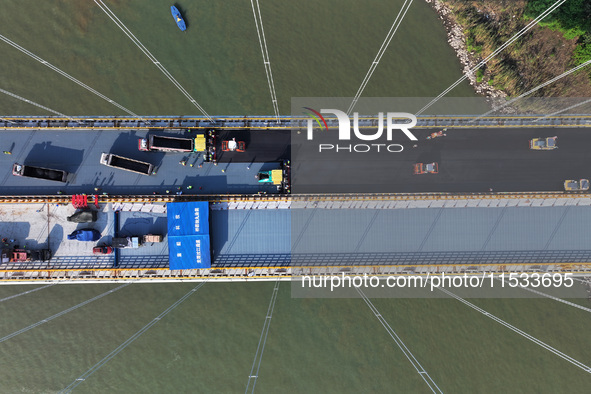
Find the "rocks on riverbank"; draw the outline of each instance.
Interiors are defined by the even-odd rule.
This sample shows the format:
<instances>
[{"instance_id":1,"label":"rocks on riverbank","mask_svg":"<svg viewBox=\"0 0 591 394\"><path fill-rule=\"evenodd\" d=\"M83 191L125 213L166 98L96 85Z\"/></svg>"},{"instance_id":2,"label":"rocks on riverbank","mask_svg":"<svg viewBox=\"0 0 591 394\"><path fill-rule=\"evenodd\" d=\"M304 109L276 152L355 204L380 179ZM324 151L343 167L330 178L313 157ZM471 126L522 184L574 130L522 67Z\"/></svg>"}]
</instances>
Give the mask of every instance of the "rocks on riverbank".
<instances>
[{"instance_id":1,"label":"rocks on riverbank","mask_svg":"<svg viewBox=\"0 0 591 394\"><path fill-rule=\"evenodd\" d=\"M473 73L469 75L469 71L477 65L482 60L468 53L466 42L466 38L461 27L456 21L451 9L446 6L441 0L424 0L433 7L438 14L446 29L448 38L448 43L455 51L463 67L463 73L468 76L470 83L474 88L476 92L488 97L504 97L508 96L503 91L496 89L484 82L477 82L477 76Z\"/></svg>"}]
</instances>

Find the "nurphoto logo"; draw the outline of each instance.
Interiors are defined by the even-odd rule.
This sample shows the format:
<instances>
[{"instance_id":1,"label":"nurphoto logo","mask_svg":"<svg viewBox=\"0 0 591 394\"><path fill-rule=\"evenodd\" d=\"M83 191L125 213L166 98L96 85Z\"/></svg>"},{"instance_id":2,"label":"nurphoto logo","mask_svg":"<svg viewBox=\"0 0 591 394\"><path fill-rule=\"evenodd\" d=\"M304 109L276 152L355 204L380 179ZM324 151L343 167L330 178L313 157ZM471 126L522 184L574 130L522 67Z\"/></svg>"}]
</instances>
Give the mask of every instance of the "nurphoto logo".
<instances>
[{"instance_id":1,"label":"nurphoto logo","mask_svg":"<svg viewBox=\"0 0 591 394\"><path fill-rule=\"evenodd\" d=\"M361 131L360 128L367 129L371 127L368 120L360 126L359 114L355 111L352 121L346 113L340 110L334 109L321 109L320 112L308 107L303 108L309 111L305 113L310 116L307 123L307 140L314 140L314 121L321 131L328 131L328 124L322 114L332 114L337 118L338 124L338 141L350 141L354 138L363 141L376 141L383 137L384 131L384 113L379 111L378 115L377 130L373 131L367 130ZM319 152L330 151L336 152L365 153L373 151L378 152L385 151L395 153L400 152L405 148L400 144L373 143L371 144L364 143L358 144L335 144L321 143L319 146ZM393 131L398 130L403 132L410 141L418 141L409 129L415 126L417 122L416 117L410 113L394 112L388 112L386 115L386 141L392 141ZM401 118L405 123L396 123L395 120L399 121ZM351 133L351 122L353 125L353 133Z\"/></svg>"}]
</instances>

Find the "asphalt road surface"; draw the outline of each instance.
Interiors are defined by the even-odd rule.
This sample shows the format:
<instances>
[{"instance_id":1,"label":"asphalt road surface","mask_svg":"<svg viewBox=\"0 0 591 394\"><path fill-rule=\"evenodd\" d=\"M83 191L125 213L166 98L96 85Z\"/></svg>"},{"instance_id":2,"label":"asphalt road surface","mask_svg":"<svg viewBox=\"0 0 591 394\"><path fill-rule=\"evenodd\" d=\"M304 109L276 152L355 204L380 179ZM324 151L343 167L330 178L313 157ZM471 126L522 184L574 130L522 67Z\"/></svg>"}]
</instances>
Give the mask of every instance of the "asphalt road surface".
<instances>
[{"instance_id":1,"label":"asphalt road surface","mask_svg":"<svg viewBox=\"0 0 591 394\"><path fill-rule=\"evenodd\" d=\"M376 141L379 143L403 145L402 153L388 153L383 146L379 154L375 150L365 153L348 152L348 145L377 143L373 141L337 141L335 132L315 133L313 142L306 140L304 133L294 135L292 147L292 193L371 192L403 193L424 192L487 192L491 189L496 192L562 191L565 179L591 179L591 129L523 128L504 128L500 129L448 129L445 137L427 140L429 134L440 129L416 129L411 131L418 137L418 142L412 142L399 132L395 134L392 141ZM529 140L533 138L557 136L557 149L550 151L535 151L529 149ZM439 166L439 174L413 175L413 164L437 162ZM324 149L319 153L319 145L323 143L337 145L346 149ZM393 146L392 150L401 149Z\"/></svg>"},{"instance_id":2,"label":"asphalt road surface","mask_svg":"<svg viewBox=\"0 0 591 394\"><path fill-rule=\"evenodd\" d=\"M216 151L216 160L220 163L227 163L231 162L240 163L261 163L280 162L290 158L291 129L274 129L272 130L258 130L252 131L248 130L226 131L222 131L218 132L215 145ZM232 140L234 137L237 142L245 142L245 152L222 151L222 142Z\"/></svg>"}]
</instances>

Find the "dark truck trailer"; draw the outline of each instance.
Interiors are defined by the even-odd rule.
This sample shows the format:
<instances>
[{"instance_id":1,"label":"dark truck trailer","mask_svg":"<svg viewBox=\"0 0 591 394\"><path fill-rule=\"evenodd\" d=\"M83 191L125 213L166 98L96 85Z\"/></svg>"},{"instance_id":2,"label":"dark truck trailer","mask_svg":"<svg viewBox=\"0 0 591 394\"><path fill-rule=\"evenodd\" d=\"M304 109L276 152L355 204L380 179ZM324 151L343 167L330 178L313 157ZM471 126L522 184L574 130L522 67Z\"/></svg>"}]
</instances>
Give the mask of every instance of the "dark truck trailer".
<instances>
[{"instance_id":1,"label":"dark truck trailer","mask_svg":"<svg viewBox=\"0 0 591 394\"><path fill-rule=\"evenodd\" d=\"M106 153L101 153L100 164L133 172L139 173L145 175L151 175L154 171L154 165L136 160L112 154Z\"/></svg>"},{"instance_id":2,"label":"dark truck trailer","mask_svg":"<svg viewBox=\"0 0 591 394\"><path fill-rule=\"evenodd\" d=\"M14 162L12 174L16 176L22 176L35 178L55 181L62 182L67 182L67 178L68 174L66 171L26 165L22 165Z\"/></svg>"},{"instance_id":3,"label":"dark truck trailer","mask_svg":"<svg viewBox=\"0 0 591 394\"><path fill-rule=\"evenodd\" d=\"M139 139L138 145L139 151L148 151L152 150L163 151L190 152L201 152L205 151L205 137L203 133L195 132L197 133L195 138L187 138L167 136L152 135Z\"/></svg>"}]
</instances>

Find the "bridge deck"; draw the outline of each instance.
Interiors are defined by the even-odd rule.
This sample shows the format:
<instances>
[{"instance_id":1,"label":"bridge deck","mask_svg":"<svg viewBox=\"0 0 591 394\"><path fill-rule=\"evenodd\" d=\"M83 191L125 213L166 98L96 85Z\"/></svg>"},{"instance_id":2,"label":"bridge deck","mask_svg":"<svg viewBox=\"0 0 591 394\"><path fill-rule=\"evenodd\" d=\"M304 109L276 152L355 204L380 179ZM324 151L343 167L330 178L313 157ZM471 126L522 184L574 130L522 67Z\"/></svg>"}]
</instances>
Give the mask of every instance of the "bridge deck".
<instances>
[{"instance_id":1,"label":"bridge deck","mask_svg":"<svg viewBox=\"0 0 591 394\"><path fill-rule=\"evenodd\" d=\"M173 195L178 191L202 194L239 193L276 192L276 188L257 183L254 174L259 171L275 168L277 164L257 162L251 164L234 162L217 165L204 162L202 154L190 153L139 152L138 147L138 140L147 134L148 130L84 130L12 130L0 132L1 150L9 151L13 154L0 154L0 195L51 195L61 191L65 194L97 193L94 188L98 188L98 194L105 192L109 194L130 195L159 193L164 195L167 189ZM147 176L112 168L99 164L101 152L109 152L156 165L156 175ZM44 167L64 170L71 173L67 184L32 178L12 176L12 166L15 162ZM186 166L181 165L180 161L186 161Z\"/></svg>"},{"instance_id":2,"label":"bridge deck","mask_svg":"<svg viewBox=\"0 0 591 394\"><path fill-rule=\"evenodd\" d=\"M213 205L211 213L211 246L213 261L212 268L327 266L364 266L462 264L554 264L591 262L591 247L588 242L588 224L591 219L591 210L588 203L583 206L570 205L537 207L509 206L500 207L428 208L388 208L386 204L345 207L304 206L290 209L286 206ZM75 211L72 206L56 206L52 204L2 204L0 210L3 220L0 224L0 235L11 243L33 249L50 247L55 256L52 261L6 264L1 269L20 269L55 270L128 268L160 269L169 267L164 204L103 205L97 223L81 224L67 222L65 218ZM66 241L66 235L78 228L93 228L102 232L101 242L108 244L115 233L113 215L114 209L121 210L118 234L122 236L160 234L164 236L164 242L133 249L122 249L116 266L114 255L92 256L92 248L97 242Z\"/></svg>"},{"instance_id":3,"label":"bridge deck","mask_svg":"<svg viewBox=\"0 0 591 394\"><path fill-rule=\"evenodd\" d=\"M551 128L477 129L448 129L447 136L427 141L427 136L436 129L412 130L419 140L415 142L410 141L400 133L395 135L392 144L403 144L404 150L399 153L388 153L383 147L379 154L373 150L368 153L349 153L348 147L365 141L338 141L340 152L334 148L319 152L319 144L335 145L337 140L326 133L316 133L313 141L306 140L304 134L294 134L292 189L293 193L362 193L483 192L515 192L562 191L565 179L591 178L591 156L588 151L591 144L591 134L588 129ZM557 136L558 149L550 151L535 151L529 149L529 142L532 138ZM439 173L418 175L413 174L413 164L438 162Z\"/></svg>"}]
</instances>

